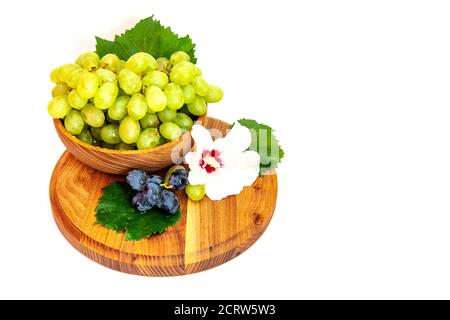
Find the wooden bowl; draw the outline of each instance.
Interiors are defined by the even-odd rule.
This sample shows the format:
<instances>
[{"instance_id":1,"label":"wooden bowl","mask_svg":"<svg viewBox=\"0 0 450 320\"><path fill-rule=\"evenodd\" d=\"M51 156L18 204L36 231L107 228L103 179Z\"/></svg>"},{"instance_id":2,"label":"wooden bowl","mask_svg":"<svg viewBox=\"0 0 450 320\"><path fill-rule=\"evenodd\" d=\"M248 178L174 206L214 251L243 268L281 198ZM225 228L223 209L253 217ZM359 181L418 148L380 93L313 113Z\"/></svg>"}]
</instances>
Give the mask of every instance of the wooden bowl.
<instances>
[{"instance_id":1,"label":"wooden bowl","mask_svg":"<svg viewBox=\"0 0 450 320\"><path fill-rule=\"evenodd\" d=\"M151 149L126 151L120 150L114 150L93 146L78 139L66 130L61 120L54 118L54 125L59 137L69 152L82 162L91 167L100 171L113 174L126 174L129 170L136 169L140 169L151 172L162 169L180 161L183 156L192 149L193 142L189 131L177 139ZM208 118L204 116L198 119L196 123L207 126ZM216 120L211 118L211 121Z\"/></svg>"}]
</instances>

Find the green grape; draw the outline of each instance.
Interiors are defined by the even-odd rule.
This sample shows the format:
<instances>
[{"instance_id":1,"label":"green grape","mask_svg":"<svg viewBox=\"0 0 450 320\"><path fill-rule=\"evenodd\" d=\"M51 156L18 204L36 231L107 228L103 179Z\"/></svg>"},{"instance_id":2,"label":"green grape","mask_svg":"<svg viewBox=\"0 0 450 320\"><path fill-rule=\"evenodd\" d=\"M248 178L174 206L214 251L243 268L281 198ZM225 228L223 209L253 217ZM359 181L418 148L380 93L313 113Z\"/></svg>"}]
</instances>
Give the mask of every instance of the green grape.
<instances>
[{"instance_id":1,"label":"green grape","mask_svg":"<svg viewBox=\"0 0 450 320\"><path fill-rule=\"evenodd\" d=\"M67 79L67 84L72 88L76 88L80 79L84 74L89 73L87 70L80 68L73 70L69 75Z\"/></svg>"},{"instance_id":2,"label":"green grape","mask_svg":"<svg viewBox=\"0 0 450 320\"><path fill-rule=\"evenodd\" d=\"M101 110L97 108L93 105L92 104L88 104L81 110L81 114L82 116L84 121L89 125L93 127L102 127L105 122L105 116L102 110Z\"/></svg>"},{"instance_id":3,"label":"green grape","mask_svg":"<svg viewBox=\"0 0 450 320\"><path fill-rule=\"evenodd\" d=\"M206 102L210 103L214 103L218 102L222 99L224 95L223 90L219 87L215 85L210 85L208 94L204 98Z\"/></svg>"},{"instance_id":4,"label":"green grape","mask_svg":"<svg viewBox=\"0 0 450 320\"><path fill-rule=\"evenodd\" d=\"M128 116L121 121L119 128L119 133L120 139L124 142L128 144L136 143L138 139L140 134L140 125L139 121L135 120Z\"/></svg>"},{"instance_id":5,"label":"green grape","mask_svg":"<svg viewBox=\"0 0 450 320\"><path fill-rule=\"evenodd\" d=\"M99 89L97 91L94 97L94 103L96 107L102 110L105 110L112 106L116 99L118 94L118 87L115 83L111 82L105 82L105 83L101 85Z\"/></svg>"},{"instance_id":6,"label":"green grape","mask_svg":"<svg viewBox=\"0 0 450 320\"><path fill-rule=\"evenodd\" d=\"M99 81L100 83L107 82L116 82L117 80L116 74L113 72L107 69L100 68L95 71L95 73L100 81Z\"/></svg>"},{"instance_id":7,"label":"green grape","mask_svg":"<svg viewBox=\"0 0 450 320\"><path fill-rule=\"evenodd\" d=\"M199 201L203 199L205 195L205 185L194 185L188 184L186 187L186 193L189 198L190 199L194 201Z\"/></svg>"},{"instance_id":8,"label":"green grape","mask_svg":"<svg viewBox=\"0 0 450 320\"><path fill-rule=\"evenodd\" d=\"M67 95L69 92L70 91L70 87L63 83L57 83L52 90L52 97L60 96L63 95Z\"/></svg>"},{"instance_id":9,"label":"green grape","mask_svg":"<svg viewBox=\"0 0 450 320\"><path fill-rule=\"evenodd\" d=\"M133 95L132 95L127 106L127 111L129 116L135 120L139 120L143 118L147 113L147 104L144 95L140 94L141 93L137 93Z\"/></svg>"},{"instance_id":10,"label":"green grape","mask_svg":"<svg viewBox=\"0 0 450 320\"><path fill-rule=\"evenodd\" d=\"M137 148L133 145L124 143L125 142L120 142L122 143L117 144L115 148L116 150L120 150L125 151L135 150Z\"/></svg>"},{"instance_id":11,"label":"green grape","mask_svg":"<svg viewBox=\"0 0 450 320\"><path fill-rule=\"evenodd\" d=\"M115 149L116 147L116 145L115 144L111 144L103 141L102 143L101 141L101 146L102 148L111 149Z\"/></svg>"},{"instance_id":12,"label":"green grape","mask_svg":"<svg viewBox=\"0 0 450 320\"><path fill-rule=\"evenodd\" d=\"M137 148L140 150L149 149L157 146L159 143L160 136L158 130L155 128L148 128L143 131L140 135L137 141Z\"/></svg>"},{"instance_id":13,"label":"green grape","mask_svg":"<svg viewBox=\"0 0 450 320\"><path fill-rule=\"evenodd\" d=\"M80 110L87 104L87 99L81 97L75 89L74 89L70 91L68 95L68 101L71 107L75 109Z\"/></svg>"},{"instance_id":14,"label":"green grape","mask_svg":"<svg viewBox=\"0 0 450 320\"><path fill-rule=\"evenodd\" d=\"M167 97L167 107L173 110L177 110L181 108L184 104L184 95L182 90L181 87L173 83L169 83L164 90L164 93Z\"/></svg>"},{"instance_id":15,"label":"green grape","mask_svg":"<svg viewBox=\"0 0 450 320\"><path fill-rule=\"evenodd\" d=\"M112 119L113 118L109 117L108 113L105 114L106 120L109 124L117 124L117 126L120 122L120 121Z\"/></svg>"},{"instance_id":16,"label":"green grape","mask_svg":"<svg viewBox=\"0 0 450 320\"><path fill-rule=\"evenodd\" d=\"M148 112L153 113L161 111L165 109L167 105L167 98L163 91L158 87L156 86L150 86L146 91L146 100L148 108Z\"/></svg>"},{"instance_id":17,"label":"green grape","mask_svg":"<svg viewBox=\"0 0 450 320\"><path fill-rule=\"evenodd\" d=\"M58 118L62 119L63 118L68 114L71 109L71 107L68 102L67 96L63 95L62 96L58 96L53 98L48 105L48 113L54 118Z\"/></svg>"},{"instance_id":18,"label":"green grape","mask_svg":"<svg viewBox=\"0 0 450 320\"><path fill-rule=\"evenodd\" d=\"M81 133L83 129L85 124L80 112L76 110L71 110L66 116L64 120L64 125L67 131L74 135L77 135Z\"/></svg>"},{"instance_id":19,"label":"green grape","mask_svg":"<svg viewBox=\"0 0 450 320\"><path fill-rule=\"evenodd\" d=\"M69 81L69 77L72 72L78 69L81 69L79 65L75 64L65 64L58 68L57 75L60 81L63 82L68 83Z\"/></svg>"},{"instance_id":20,"label":"green grape","mask_svg":"<svg viewBox=\"0 0 450 320\"><path fill-rule=\"evenodd\" d=\"M100 61L100 67L114 72L118 70L117 69L120 63L120 59L114 54L107 54L101 58Z\"/></svg>"},{"instance_id":21,"label":"green grape","mask_svg":"<svg viewBox=\"0 0 450 320\"><path fill-rule=\"evenodd\" d=\"M142 128L145 129L152 127L157 127L159 123L159 121L158 116L154 113L147 113L141 120L140 118L140 123Z\"/></svg>"},{"instance_id":22,"label":"green grape","mask_svg":"<svg viewBox=\"0 0 450 320\"><path fill-rule=\"evenodd\" d=\"M97 76L93 73L85 73L80 78L76 88L78 93L82 98L89 99L94 97L98 89L99 84Z\"/></svg>"},{"instance_id":23,"label":"green grape","mask_svg":"<svg viewBox=\"0 0 450 320\"><path fill-rule=\"evenodd\" d=\"M205 114L206 114L207 110L206 103L203 97L196 96L196 97L192 103L186 105L190 113L197 116L201 116Z\"/></svg>"},{"instance_id":24,"label":"green grape","mask_svg":"<svg viewBox=\"0 0 450 320\"><path fill-rule=\"evenodd\" d=\"M197 66L195 66L195 70L194 73L195 77L200 77L202 76L202 72L200 68Z\"/></svg>"},{"instance_id":25,"label":"green grape","mask_svg":"<svg viewBox=\"0 0 450 320\"><path fill-rule=\"evenodd\" d=\"M162 111L157 113L159 120L164 123L165 122L171 122L175 121L177 113L176 111L168 108L167 108Z\"/></svg>"},{"instance_id":26,"label":"green grape","mask_svg":"<svg viewBox=\"0 0 450 320\"><path fill-rule=\"evenodd\" d=\"M190 129L192 128L193 124L194 124L192 119L187 115L184 113L177 113L176 116L175 122L180 128L189 130Z\"/></svg>"},{"instance_id":27,"label":"green grape","mask_svg":"<svg viewBox=\"0 0 450 320\"><path fill-rule=\"evenodd\" d=\"M173 65L175 65L180 62L186 61L190 61L190 57L189 56L186 52L182 51L178 51L174 53L170 56L170 63Z\"/></svg>"},{"instance_id":28,"label":"green grape","mask_svg":"<svg viewBox=\"0 0 450 320\"><path fill-rule=\"evenodd\" d=\"M94 145L94 140L88 128L86 126L81 132L80 134L76 136L78 139L84 142L92 145L93 143Z\"/></svg>"},{"instance_id":29,"label":"green grape","mask_svg":"<svg viewBox=\"0 0 450 320\"><path fill-rule=\"evenodd\" d=\"M142 87L142 83L140 78L137 74L130 70L126 68L125 68L120 71L118 78L120 86L126 94L131 95L140 91Z\"/></svg>"},{"instance_id":30,"label":"green grape","mask_svg":"<svg viewBox=\"0 0 450 320\"><path fill-rule=\"evenodd\" d=\"M185 104L192 103L195 99L196 95L195 93L195 89L191 86L193 85L188 84L188 85L182 87L184 98L184 102Z\"/></svg>"},{"instance_id":31,"label":"green grape","mask_svg":"<svg viewBox=\"0 0 450 320\"><path fill-rule=\"evenodd\" d=\"M60 83L62 81L59 78L58 74L59 72L59 67L57 67L52 70L50 74L50 78L51 82L55 83L56 84Z\"/></svg>"},{"instance_id":32,"label":"green grape","mask_svg":"<svg viewBox=\"0 0 450 320\"><path fill-rule=\"evenodd\" d=\"M121 120L127 115L127 106L130 100L128 96L119 96L115 101L112 106L108 109L108 115L111 119L120 121Z\"/></svg>"},{"instance_id":33,"label":"green grape","mask_svg":"<svg viewBox=\"0 0 450 320\"><path fill-rule=\"evenodd\" d=\"M168 85L169 81L167 74L163 72L158 70L150 71L147 75L142 78L142 82L144 86L157 86L162 89L163 89Z\"/></svg>"},{"instance_id":34,"label":"green grape","mask_svg":"<svg viewBox=\"0 0 450 320\"><path fill-rule=\"evenodd\" d=\"M162 124L161 125L159 129L161 134L164 138L165 138L169 140L174 140L180 137L182 133L182 131L180 127L174 123L172 122L166 122Z\"/></svg>"},{"instance_id":35,"label":"green grape","mask_svg":"<svg viewBox=\"0 0 450 320\"><path fill-rule=\"evenodd\" d=\"M141 74L147 71L157 69L155 68L159 65L156 61L153 57L153 56L148 53L144 52L138 52L130 57L125 64L125 68L129 69L137 74Z\"/></svg>"},{"instance_id":36,"label":"green grape","mask_svg":"<svg viewBox=\"0 0 450 320\"><path fill-rule=\"evenodd\" d=\"M101 129L104 127L90 127L90 131L92 136L93 136L95 140L100 141L102 141L101 134Z\"/></svg>"},{"instance_id":37,"label":"green grape","mask_svg":"<svg viewBox=\"0 0 450 320\"><path fill-rule=\"evenodd\" d=\"M170 73L170 81L181 86L184 86L188 84L194 79L195 73L195 67L193 63L186 61L185 61L177 63L175 66L174 65Z\"/></svg>"},{"instance_id":38,"label":"green grape","mask_svg":"<svg viewBox=\"0 0 450 320\"><path fill-rule=\"evenodd\" d=\"M119 126L114 124L110 124L101 128L100 134L103 141L110 144L116 144L120 142L119 131Z\"/></svg>"},{"instance_id":39,"label":"green grape","mask_svg":"<svg viewBox=\"0 0 450 320\"><path fill-rule=\"evenodd\" d=\"M172 68L172 66L170 63L169 59L168 59L164 57L161 57L157 59L156 60L158 64L158 65L156 69L163 72L167 74L169 74Z\"/></svg>"},{"instance_id":40,"label":"green grape","mask_svg":"<svg viewBox=\"0 0 450 320\"><path fill-rule=\"evenodd\" d=\"M99 56L94 52L87 52L82 54L77 58L76 63L85 69L89 71L93 69L98 67L99 61Z\"/></svg>"},{"instance_id":41,"label":"green grape","mask_svg":"<svg viewBox=\"0 0 450 320\"><path fill-rule=\"evenodd\" d=\"M209 84L203 78L199 77L195 77L192 81L191 85L192 85L195 90L196 94L199 96L205 96L208 94L209 90Z\"/></svg>"},{"instance_id":42,"label":"green grape","mask_svg":"<svg viewBox=\"0 0 450 320\"><path fill-rule=\"evenodd\" d=\"M125 65L126 61L122 60L120 60L117 66L117 68L116 73L119 74L121 70L122 71L125 67Z\"/></svg>"}]
</instances>

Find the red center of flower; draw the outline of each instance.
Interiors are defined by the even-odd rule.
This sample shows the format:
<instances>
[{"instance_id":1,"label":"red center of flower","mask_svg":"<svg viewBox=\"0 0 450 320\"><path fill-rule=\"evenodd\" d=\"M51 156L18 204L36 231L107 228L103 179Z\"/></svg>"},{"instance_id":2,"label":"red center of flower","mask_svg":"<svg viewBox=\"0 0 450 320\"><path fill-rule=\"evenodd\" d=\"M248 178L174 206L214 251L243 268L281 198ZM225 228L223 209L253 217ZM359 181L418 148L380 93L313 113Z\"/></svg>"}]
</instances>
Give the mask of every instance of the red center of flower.
<instances>
[{"instance_id":1,"label":"red center of flower","mask_svg":"<svg viewBox=\"0 0 450 320\"><path fill-rule=\"evenodd\" d=\"M203 169L205 169L207 173L211 173L215 171L223 166L222 160L220 157L221 154L219 150L212 149L214 150L204 150L202 153L202 157L199 162L199 166Z\"/></svg>"}]
</instances>

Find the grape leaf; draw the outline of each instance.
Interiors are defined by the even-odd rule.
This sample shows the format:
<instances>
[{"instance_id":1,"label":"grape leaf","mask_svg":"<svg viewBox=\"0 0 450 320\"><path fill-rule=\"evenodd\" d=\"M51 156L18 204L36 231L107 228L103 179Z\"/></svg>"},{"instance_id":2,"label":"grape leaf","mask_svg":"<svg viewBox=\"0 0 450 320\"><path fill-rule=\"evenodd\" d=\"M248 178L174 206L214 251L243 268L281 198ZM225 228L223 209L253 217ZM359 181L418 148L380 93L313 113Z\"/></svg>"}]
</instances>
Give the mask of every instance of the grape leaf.
<instances>
[{"instance_id":1,"label":"grape leaf","mask_svg":"<svg viewBox=\"0 0 450 320\"><path fill-rule=\"evenodd\" d=\"M243 126L247 127L251 131L252 137L252 142L249 148L249 150L255 151L259 153L260 157L260 175L261 175L274 169L277 167L284 155L284 152L274 134L274 130L270 126L256 122L255 120L249 119L241 119L237 121Z\"/></svg>"},{"instance_id":2,"label":"grape leaf","mask_svg":"<svg viewBox=\"0 0 450 320\"><path fill-rule=\"evenodd\" d=\"M181 217L180 211L172 215L168 215L163 211L156 207L143 214L133 207L131 200L134 192L125 182L114 182L103 188L103 194L98 203L96 210L96 223L104 225L107 228L120 232L126 230L125 240L139 240L155 234L164 232L168 227L177 223Z\"/></svg>"},{"instance_id":3,"label":"grape leaf","mask_svg":"<svg viewBox=\"0 0 450 320\"><path fill-rule=\"evenodd\" d=\"M161 57L170 58L171 54L177 51L185 51L190 57L191 62L196 63L195 50L195 46L188 34L181 38L168 27L162 26L160 22L151 16L138 22L133 28L126 30L123 34L115 36L114 41L112 41L96 37L96 52L101 57L109 53L116 54L121 60L126 60L132 55L137 52L146 52L151 54L155 59Z\"/></svg>"}]
</instances>

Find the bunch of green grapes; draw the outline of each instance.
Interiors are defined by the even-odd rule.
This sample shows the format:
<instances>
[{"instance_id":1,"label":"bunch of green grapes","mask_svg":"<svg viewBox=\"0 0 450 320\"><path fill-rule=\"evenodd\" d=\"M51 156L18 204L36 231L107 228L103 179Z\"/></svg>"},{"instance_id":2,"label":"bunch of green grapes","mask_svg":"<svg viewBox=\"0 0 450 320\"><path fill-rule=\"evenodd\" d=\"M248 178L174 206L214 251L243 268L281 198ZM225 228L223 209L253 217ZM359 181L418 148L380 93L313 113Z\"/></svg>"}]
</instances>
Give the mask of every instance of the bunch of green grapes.
<instances>
[{"instance_id":1,"label":"bunch of green grapes","mask_svg":"<svg viewBox=\"0 0 450 320\"><path fill-rule=\"evenodd\" d=\"M106 148L122 150L149 149L179 137L193 126L195 119L207 113L207 103L215 103L222 99L223 91L218 87L207 82L202 76L201 70L191 62L188 53L179 51L172 54L169 59L162 57L156 59L146 52L137 52L126 61L120 60L115 54L107 54L101 58L94 52L82 53L74 64L66 64L56 68L50 73L51 81L56 84L52 91L52 99L48 106L48 113L54 118L62 119L66 130L81 140L90 144Z\"/></svg>"}]
</instances>

